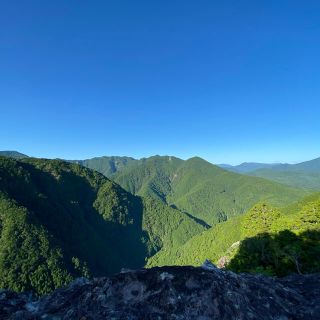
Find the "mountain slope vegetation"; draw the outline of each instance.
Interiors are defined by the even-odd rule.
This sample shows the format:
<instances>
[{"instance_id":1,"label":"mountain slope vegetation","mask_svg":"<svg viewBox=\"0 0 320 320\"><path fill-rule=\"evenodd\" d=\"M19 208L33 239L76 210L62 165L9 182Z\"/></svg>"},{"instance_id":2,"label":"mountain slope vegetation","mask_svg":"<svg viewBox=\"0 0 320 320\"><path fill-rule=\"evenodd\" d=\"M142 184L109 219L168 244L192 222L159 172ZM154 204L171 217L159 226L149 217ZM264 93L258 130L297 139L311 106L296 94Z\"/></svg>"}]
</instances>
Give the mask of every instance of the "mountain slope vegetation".
<instances>
[{"instance_id":1,"label":"mountain slope vegetation","mask_svg":"<svg viewBox=\"0 0 320 320\"><path fill-rule=\"evenodd\" d=\"M10 157L0 157L0 286L18 291L32 290L41 295L68 283L77 276L93 277L115 273L122 268L139 268L145 265L152 266L170 264L189 264L198 265L208 258L216 262L223 256L234 270L247 270L250 263L254 266L249 271L276 274L283 272L269 261L262 265L260 257L253 261L245 250L244 239L252 239L260 244L260 234L267 233L271 236L266 240L270 248L280 241L273 236L284 230L292 231L297 238L307 229L302 226L313 223L301 220L306 206L318 201L318 195L263 179L229 172L196 157L185 161L174 157L155 156L138 160L122 157L108 157L92 162L101 171L106 170L104 175L88 168L88 164L69 161L26 158L17 160ZM317 251L317 245L309 252L309 244L317 241L300 242L291 235L290 239L311 256ZM316 270L316 263L312 268L306 269L304 256L301 263L302 270ZM295 269L290 262L282 261L288 270ZM251 251L258 257L260 252ZM302 227L297 231L295 224ZM254 208L244 215L250 207ZM104 176L109 175L113 180Z\"/></svg>"},{"instance_id":2,"label":"mountain slope vegetation","mask_svg":"<svg viewBox=\"0 0 320 320\"><path fill-rule=\"evenodd\" d=\"M0 156L12 158L16 159L20 159L27 158L28 156L19 152L15 151L0 151Z\"/></svg>"},{"instance_id":3,"label":"mountain slope vegetation","mask_svg":"<svg viewBox=\"0 0 320 320\"><path fill-rule=\"evenodd\" d=\"M104 156L102 157L97 157L89 159L83 160L72 160L69 162L73 162L81 165L90 169L96 170L97 171L101 173L107 177L110 177L117 172L120 171L126 167L134 165L140 161L130 157L110 156L111 157L105 156Z\"/></svg>"},{"instance_id":4,"label":"mountain slope vegetation","mask_svg":"<svg viewBox=\"0 0 320 320\"><path fill-rule=\"evenodd\" d=\"M295 164L279 163L270 164L264 163L246 162L239 165L234 166L226 164L217 165L228 170L243 173L247 173L262 169L271 169L275 171L279 171L281 172L285 171L298 172L310 172L314 173L316 172L320 173L320 158L316 158L311 160Z\"/></svg>"},{"instance_id":5,"label":"mountain slope vegetation","mask_svg":"<svg viewBox=\"0 0 320 320\"><path fill-rule=\"evenodd\" d=\"M293 187L298 188L309 190L314 190L312 191L320 190L320 172L301 171L289 170L281 171L271 168L269 169L262 169L258 170L248 173L249 175L263 178L283 184Z\"/></svg>"},{"instance_id":6,"label":"mountain slope vegetation","mask_svg":"<svg viewBox=\"0 0 320 320\"><path fill-rule=\"evenodd\" d=\"M252 163L244 163L240 165L236 166L224 165L220 165L221 167L233 172L238 172L240 173L263 178L283 184L296 188L300 188L313 191L320 190L320 157L312 160L303 162L296 164L274 164Z\"/></svg>"},{"instance_id":7,"label":"mountain slope vegetation","mask_svg":"<svg viewBox=\"0 0 320 320\"><path fill-rule=\"evenodd\" d=\"M233 218L226 222L221 223L195 236L180 247L173 250L162 250L148 260L148 266L163 265L200 265L205 259L209 259L221 266L226 266L232 270L240 272L255 272L282 276L292 272L305 273L320 271L320 265L318 257L320 253L320 197L319 192L281 210L264 203L255 204L245 215Z\"/></svg>"},{"instance_id":8,"label":"mountain slope vegetation","mask_svg":"<svg viewBox=\"0 0 320 320\"><path fill-rule=\"evenodd\" d=\"M123 268L135 268L144 266L146 258L166 246L174 247L179 246L196 234L201 232L207 228L182 212L167 206L153 198L142 198L129 193L113 182L97 172L78 165L58 160L26 159L21 161L0 157L0 287L10 288L17 291L34 290L40 295L69 282L77 276L95 276L111 274Z\"/></svg>"},{"instance_id":9,"label":"mountain slope vegetation","mask_svg":"<svg viewBox=\"0 0 320 320\"><path fill-rule=\"evenodd\" d=\"M172 157L164 157L156 156L144 160L139 165L124 169L113 176L114 180L127 190L138 195L150 195L199 219L210 225L226 220L231 217L244 213L251 206L262 200L266 200L275 205L284 205L299 199L308 194L307 192L291 188L263 179L241 175L224 170L201 159L196 157L185 161Z\"/></svg>"}]
</instances>

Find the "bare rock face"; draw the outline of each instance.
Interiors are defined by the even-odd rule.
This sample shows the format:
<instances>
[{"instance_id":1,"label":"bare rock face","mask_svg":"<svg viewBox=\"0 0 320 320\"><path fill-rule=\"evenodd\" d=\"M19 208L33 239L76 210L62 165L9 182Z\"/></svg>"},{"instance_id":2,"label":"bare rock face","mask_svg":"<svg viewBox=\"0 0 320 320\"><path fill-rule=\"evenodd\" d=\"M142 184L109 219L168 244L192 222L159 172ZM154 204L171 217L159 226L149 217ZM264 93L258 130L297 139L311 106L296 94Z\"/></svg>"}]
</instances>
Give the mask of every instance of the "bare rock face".
<instances>
[{"instance_id":1,"label":"bare rock face","mask_svg":"<svg viewBox=\"0 0 320 320\"><path fill-rule=\"evenodd\" d=\"M89 281L83 278L78 279L65 288L58 289L51 294L38 300L29 294L19 294L4 290L0 292L0 319L79 319L83 320L100 319L128 319L132 320L143 319L173 319L177 320L194 319L204 320L209 319L237 319L241 320L254 319L276 319L280 320L299 319L320 319L320 274L308 275L295 275L280 279L256 275L240 274L220 270L207 264L203 267L162 267L133 271L129 270L108 278L99 278Z\"/></svg>"}]
</instances>

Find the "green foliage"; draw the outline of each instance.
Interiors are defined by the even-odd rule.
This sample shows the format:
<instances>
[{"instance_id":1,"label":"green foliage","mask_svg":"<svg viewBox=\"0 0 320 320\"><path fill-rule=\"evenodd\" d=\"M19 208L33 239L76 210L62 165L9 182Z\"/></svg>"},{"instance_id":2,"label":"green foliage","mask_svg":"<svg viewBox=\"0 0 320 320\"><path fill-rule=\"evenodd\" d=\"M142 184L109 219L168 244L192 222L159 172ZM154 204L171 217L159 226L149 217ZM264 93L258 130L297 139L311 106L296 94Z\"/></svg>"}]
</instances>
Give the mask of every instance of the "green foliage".
<instances>
[{"instance_id":1,"label":"green foliage","mask_svg":"<svg viewBox=\"0 0 320 320\"><path fill-rule=\"evenodd\" d=\"M225 222L220 223L209 229L191 238L179 247L165 247L156 254L148 259L148 267L167 265L190 265L199 266L207 259L212 261L216 261L227 252L230 246L238 241L240 237L240 230L239 226L240 220L238 216Z\"/></svg>"},{"instance_id":2,"label":"green foliage","mask_svg":"<svg viewBox=\"0 0 320 320\"><path fill-rule=\"evenodd\" d=\"M24 291L36 288L38 294L48 293L52 288L61 286L67 284L72 278L72 271L66 265L61 251L55 244L55 242L45 229L36 223L26 208L20 207L13 201L9 200L1 193L0 200L0 215L1 231L0 254L0 287L5 288L10 288L17 291Z\"/></svg>"},{"instance_id":3,"label":"green foliage","mask_svg":"<svg viewBox=\"0 0 320 320\"><path fill-rule=\"evenodd\" d=\"M45 293L77 276L104 275L119 271L121 267L141 267L144 263L147 252L142 225L143 208L141 199L130 194L100 174L77 165L55 160L26 159L22 162L1 158L0 163L0 191L3 195L1 199L1 244L3 249L0 258L0 262L7 267L0 268L0 283L2 287L7 287L17 290L33 289L39 294ZM12 204L8 211L7 200ZM41 282L47 279L46 286ZM25 217L18 220L18 216ZM16 232L20 237L15 237Z\"/></svg>"},{"instance_id":4,"label":"green foliage","mask_svg":"<svg viewBox=\"0 0 320 320\"><path fill-rule=\"evenodd\" d=\"M320 194L318 191L317 193L313 193L296 202L294 202L282 208L281 211L283 214L288 215L299 213L302 209L304 207L310 203L313 202L320 200Z\"/></svg>"},{"instance_id":5,"label":"green foliage","mask_svg":"<svg viewBox=\"0 0 320 320\"><path fill-rule=\"evenodd\" d=\"M150 196L146 196L143 201L144 208L143 229L147 231L150 239L151 249L151 253L156 253L161 247L161 251L163 251L176 248L183 244L195 235L207 229L205 228L207 227L199 223L184 213L163 204L157 200Z\"/></svg>"},{"instance_id":6,"label":"green foliage","mask_svg":"<svg viewBox=\"0 0 320 320\"><path fill-rule=\"evenodd\" d=\"M320 272L320 263L318 258L320 253L320 200L306 204L297 214L285 215L280 216L278 212L269 208L270 218L263 228L255 228L255 225L261 225L261 220L266 213L266 209L260 206L250 211L243 221L243 225L248 229L254 229L255 231L243 234L244 239L241 243L239 250L233 258L228 266L231 270L245 272L260 272L282 276L292 272L303 273L316 272ZM250 223L250 217L254 218L253 222ZM255 215L251 214L254 210Z\"/></svg>"},{"instance_id":7,"label":"green foliage","mask_svg":"<svg viewBox=\"0 0 320 320\"><path fill-rule=\"evenodd\" d=\"M193 237L178 248L161 250L148 260L148 266L165 265L201 265L206 258L220 265L221 260L228 263L228 268L235 271L262 273L270 275L284 275L294 272L316 272L320 271L319 255L320 251L320 201L315 194L295 204L296 208L291 214L282 213L268 204L259 203L249 210L245 215L232 218L226 222L221 223ZM301 203L305 205L300 207Z\"/></svg>"},{"instance_id":8,"label":"green foliage","mask_svg":"<svg viewBox=\"0 0 320 320\"><path fill-rule=\"evenodd\" d=\"M288 215L270 205L285 205L300 198L306 193L263 180L228 172L197 158L184 161L176 158L155 156L147 159L130 161L135 164L128 165L118 159L114 174L115 180L128 190L136 194L132 194L99 173L74 163L62 161L27 158L19 161L0 156L0 286L18 291L33 290L41 295L69 282L75 277L107 275L118 271L122 268L139 268L146 264L150 266L169 264L198 265L208 258L216 262L223 256L232 261L231 265L237 270L245 270L258 271L270 274L281 274L286 270L301 268L302 273L319 268L316 259L311 264L308 259L319 253L317 234L306 234L307 230L315 232L319 229L319 203L314 195L291 206ZM258 236L260 240L245 245L247 240ZM289 230L294 234L286 237L282 234L282 230ZM245 214L241 215L250 205L260 202ZM272 204L263 204L266 199ZM238 256L241 263L236 264Z\"/></svg>"},{"instance_id":9,"label":"green foliage","mask_svg":"<svg viewBox=\"0 0 320 320\"><path fill-rule=\"evenodd\" d=\"M0 287L10 288L18 291L33 290L41 295L67 283L77 276L100 276L118 272L122 268L139 268L145 264L145 259L162 248L179 246L199 232L207 228L188 215L164 204L153 197L142 198L129 193L116 184L97 172L85 168L76 164L58 160L28 159L21 161L0 157Z\"/></svg>"},{"instance_id":10,"label":"green foliage","mask_svg":"<svg viewBox=\"0 0 320 320\"><path fill-rule=\"evenodd\" d=\"M320 172L298 171L283 171L275 170L271 168L266 169L261 169L248 173L249 175L263 178L280 183L286 185L296 188L299 188L309 190L320 190Z\"/></svg>"},{"instance_id":11,"label":"green foliage","mask_svg":"<svg viewBox=\"0 0 320 320\"><path fill-rule=\"evenodd\" d=\"M91 159L83 160L76 160L70 161L81 165L90 169L96 170L107 177L111 177L112 175L126 167L129 167L136 164L139 161L130 157L122 157L112 156L110 157L104 156L102 157L96 157Z\"/></svg>"},{"instance_id":12,"label":"green foliage","mask_svg":"<svg viewBox=\"0 0 320 320\"><path fill-rule=\"evenodd\" d=\"M256 235L256 234L265 233L269 231L273 222L277 220L280 216L280 211L276 209L265 203L259 203L249 210L243 217L241 223L241 231L242 237L248 237Z\"/></svg>"},{"instance_id":13,"label":"green foliage","mask_svg":"<svg viewBox=\"0 0 320 320\"><path fill-rule=\"evenodd\" d=\"M320 248L320 229L311 231L305 231L298 235L288 230L284 230L274 234L265 233L259 234L253 237L244 239L241 243L239 250L228 265L228 269L238 272L246 272L261 273L271 275L283 276L292 273L312 273L320 271L320 264L319 260Z\"/></svg>"},{"instance_id":14,"label":"green foliage","mask_svg":"<svg viewBox=\"0 0 320 320\"><path fill-rule=\"evenodd\" d=\"M28 156L19 152L15 151L0 151L0 156L5 157L7 157L16 159L20 159L27 158Z\"/></svg>"},{"instance_id":15,"label":"green foliage","mask_svg":"<svg viewBox=\"0 0 320 320\"><path fill-rule=\"evenodd\" d=\"M133 193L144 196L150 195L166 203L174 206L206 222L207 224L212 225L232 217L243 213L256 203L260 201L267 201L274 205L279 205L283 206L299 199L308 194L307 192L291 188L259 178L250 177L226 171L205 161L200 158L193 158L186 161L171 157L158 157L147 158L138 165L123 169L114 176L114 180L127 190Z\"/></svg>"}]
</instances>

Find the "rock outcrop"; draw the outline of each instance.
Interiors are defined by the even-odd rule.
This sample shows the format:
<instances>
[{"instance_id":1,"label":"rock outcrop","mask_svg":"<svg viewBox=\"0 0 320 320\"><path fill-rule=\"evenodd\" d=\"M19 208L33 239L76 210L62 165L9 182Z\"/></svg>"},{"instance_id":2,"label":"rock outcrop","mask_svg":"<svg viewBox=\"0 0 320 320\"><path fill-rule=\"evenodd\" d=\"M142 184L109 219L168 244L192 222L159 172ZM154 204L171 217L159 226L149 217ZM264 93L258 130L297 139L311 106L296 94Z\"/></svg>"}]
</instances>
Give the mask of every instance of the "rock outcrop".
<instances>
[{"instance_id":1,"label":"rock outcrop","mask_svg":"<svg viewBox=\"0 0 320 320\"><path fill-rule=\"evenodd\" d=\"M293 275L285 278L279 279L257 275L241 274L220 270L214 267L210 268L206 262L205 267L162 267L133 271L127 270L108 278L98 278L90 281L83 278L78 279L67 287L58 289L51 294L43 297L38 300L30 294L22 293L15 293L6 290L0 291L0 319L79 319L83 320L116 319L176 319L202 319L277 319L281 320L298 319L320 319L320 274L306 275Z\"/></svg>"}]
</instances>

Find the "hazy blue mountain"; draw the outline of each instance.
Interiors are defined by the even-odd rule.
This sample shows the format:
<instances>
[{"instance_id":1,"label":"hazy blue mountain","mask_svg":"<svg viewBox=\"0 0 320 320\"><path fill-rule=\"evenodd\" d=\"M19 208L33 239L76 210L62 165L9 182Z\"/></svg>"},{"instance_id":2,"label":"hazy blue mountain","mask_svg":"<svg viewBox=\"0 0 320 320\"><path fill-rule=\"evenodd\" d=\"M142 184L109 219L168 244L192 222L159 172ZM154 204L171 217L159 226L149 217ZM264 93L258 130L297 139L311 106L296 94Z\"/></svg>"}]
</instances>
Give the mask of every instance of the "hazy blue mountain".
<instances>
[{"instance_id":1,"label":"hazy blue mountain","mask_svg":"<svg viewBox=\"0 0 320 320\"><path fill-rule=\"evenodd\" d=\"M247 173L263 169L271 169L275 171L279 171L312 172L320 172L320 157L315 159L295 164L279 163L265 163L245 162L239 165L234 166L227 164L219 164L218 166L227 170L242 173Z\"/></svg>"},{"instance_id":2,"label":"hazy blue mountain","mask_svg":"<svg viewBox=\"0 0 320 320\"><path fill-rule=\"evenodd\" d=\"M284 164L268 168L259 169L248 173L249 175L256 176L264 178L294 187L307 189L314 190L320 190L320 157L312 160L296 164Z\"/></svg>"},{"instance_id":3,"label":"hazy blue mountain","mask_svg":"<svg viewBox=\"0 0 320 320\"><path fill-rule=\"evenodd\" d=\"M240 165L236 166L231 166L226 164L218 165L227 170L232 172L236 172L252 176L260 177L293 187L298 188L310 190L320 190L320 157L312 160L303 162L296 164L276 164L254 163L244 163Z\"/></svg>"},{"instance_id":4,"label":"hazy blue mountain","mask_svg":"<svg viewBox=\"0 0 320 320\"><path fill-rule=\"evenodd\" d=\"M288 170L281 171L277 169L272 168L268 169L262 169L247 173L249 175L263 178L293 187L298 188L310 190L320 190L320 172L302 171L296 171L292 168Z\"/></svg>"},{"instance_id":5,"label":"hazy blue mountain","mask_svg":"<svg viewBox=\"0 0 320 320\"><path fill-rule=\"evenodd\" d=\"M28 156L19 152L15 151L0 151L0 156L8 157L16 159L20 159L27 158Z\"/></svg>"},{"instance_id":6,"label":"hazy blue mountain","mask_svg":"<svg viewBox=\"0 0 320 320\"><path fill-rule=\"evenodd\" d=\"M227 164L218 164L218 166L222 168L233 172L242 173L246 173L254 171L260 169L271 168L283 165L281 164L273 164L263 163L247 162L242 163L242 164L234 166Z\"/></svg>"},{"instance_id":7,"label":"hazy blue mountain","mask_svg":"<svg viewBox=\"0 0 320 320\"><path fill-rule=\"evenodd\" d=\"M279 166L273 167L272 168L273 170L284 171L306 172L316 172L320 173L320 158L317 158L315 159L303 162L296 164L283 164Z\"/></svg>"}]
</instances>

